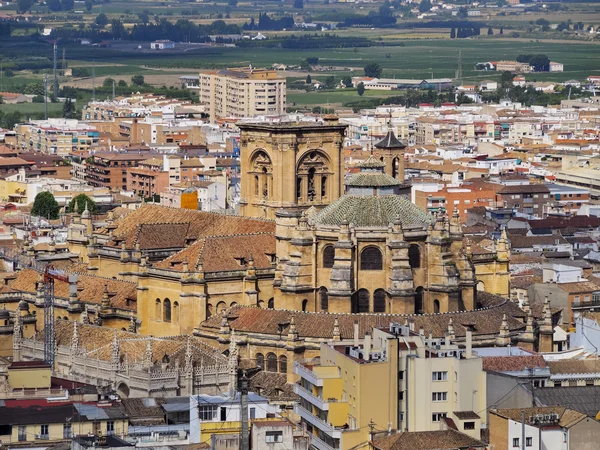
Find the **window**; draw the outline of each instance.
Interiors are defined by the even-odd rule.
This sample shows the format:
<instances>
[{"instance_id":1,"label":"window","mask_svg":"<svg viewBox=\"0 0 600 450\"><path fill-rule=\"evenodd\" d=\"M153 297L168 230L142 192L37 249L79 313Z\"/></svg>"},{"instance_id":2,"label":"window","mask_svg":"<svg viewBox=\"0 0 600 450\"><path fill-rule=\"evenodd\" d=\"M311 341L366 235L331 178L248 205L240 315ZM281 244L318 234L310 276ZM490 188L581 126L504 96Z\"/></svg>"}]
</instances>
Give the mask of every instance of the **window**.
<instances>
[{"instance_id":1,"label":"window","mask_svg":"<svg viewBox=\"0 0 600 450\"><path fill-rule=\"evenodd\" d=\"M574 299L575 302L580 302L580 296L575 296Z\"/></svg>"},{"instance_id":2,"label":"window","mask_svg":"<svg viewBox=\"0 0 600 450\"><path fill-rule=\"evenodd\" d=\"M436 372L432 372L432 381L446 381L447 379L447 371L440 371Z\"/></svg>"},{"instance_id":3,"label":"window","mask_svg":"<svg viewBox=\"0 0 600 450\"><path fill-rule=\"evenodd\" d=\"M319 290L320 302L322 312L323 311L328 311L328 292L327 288L323 287L322 286Z\"/></svg>"},{"instance_id":4,"label":"window","mask_svg":"<svg viewBox=\"0 0 600 450\"><path fill-rule=\"evenodd\" d=\"M256 356L256 365L262 370L264 370L264 358L263 354L259 353L257 353Z\"/></svg>"},{"instance_id":5,"label":"window","mask_svg":"<svg viewBox=\"0 0 600 450\"><path fill-rule=\"evenodd\" d=\"M360 289L355 295L352 310L353 313L369 313L369 301L370 295L368 290L364 289Z\"/></svg>"},{"instance_id":6,"label":"window","mask_svg":"<svg viewBox=\"0 0 600 450\"><path fill-rule=\"evenodd\" d=\"M465 422L464 425L464 430L474 430L475 428L475 422L471 421L469 422Z\"/></svg>"},{"instance_id":7,"label":"window","mask_svg":"<svg viewBox=\"0 0 600 450\"><path fill-rule=\"evenodd\" d=\"M63 438L66 439L70 439L72 436L72 427L71 423L67 423L63 424Z\"/></svg>"},{"instance_id":8,"label":"window","mask_svg":"<svg viewBox=\"0 0 600 450\"><path fill-rule=\"evenodd\" d=\"M273 353L269 353L267 356L267 361L266 370L269 372L277 372L277 365L278 367L277 356Z\"/></svg>"},{"instance_id":9,"label":"window","mask_svg":"<svg viewBox=\"0 0 600 450\"><path fill-rule=\"evenodd\" d=\"M227 408L225 407L221 407L220 410L220 421L223 422L227 421Z\"/></svg>"},{"instance_id":10,"label":"window","mask_svg":"<svg viewBox=\"0 0 600 450\"><path fill-rule=\"evenodd\" d=\"M306 312L307 308L308 300L306 299L305 298L302 302L302 311L305 312Z\"/></svg>"},{"instance_id":11,"label":"window","mask_svg":"<svg viewBox=\"0 0 600 450\"><path fill-rule=\"evenodd\" d=\"M378 247L368 247L361 252L360 265L360 270L382 270L383 263L382 262L382 254Z\"/></svg>"},{"instance_id":12,"label":"window","mask_svg":"<svg viewBox=\"0 0 600 450\"><path fill-rule=\"evenodd\" d=\"M398 374L398 380L404 380L404 371L399 371Z\"/></svg>"},{"instance_id":13,"label":"window","mask_svg":"<svg viewBox=\"0 0 600 450\"><path fill-rule=\"evenodd\" d=\"M162 316L161 311L161 303L160 299L157 298L155 302L155 316L156 320L160 321Z\"/></svg>"},{"instance_id":14,"label":"window","mask_svg":"<svg viewBox=\"0 0 600 450\"><path fill-rule=\"evenodd\" d=\"M374 307L373 311L376 313L385 313L386 311L386 294L384 290L383 289L379 289L374 292Z\"/></svg>"},{"instance_id":15,"label":"window","mask_svg":"<svg viewBox=\"0 0 600 450\"><path fill-rule=\"evenodd\" d=\"M107 421L107 435L113 435L115 431L115 422L113 421Z\"/></svg>"},{"instance_id":16,"label":"window","mask_svg":"<svg viewBox=\"0 0 600 450\"><path fill-rule=\"evenodd\" d=\"M174 302L173 307L173 322L177 324L178 322L179 324L179 304L178 302Z\"/></svg>"},{"instance_id":17,"label":"window","mask_svg":"<svg viewBox=\"0 0 600 450\"><path fill-rule=\"evenodd\" d=\"M267 431L266 434L265 442L268 443L282 443L283 441L283 432L281 431Z\"/></svg>"},{"instance_id":18,"label":"window","mask_svg":"<svg viewBox=\"0 0 600 450\"><path fill-rule=\"evenodd\" d=\"M27 440L27 437L26 426L18 426L18 441L22 442Z\"/></svg>"},{"instance_id":19,"label":"window","mask_svg":"<svg viewBox=\"0 0 600 450\"><path fill-rule=\"evenodd\" d=\"M327 196L327 178L326 176L322 176L321 181L321 197L324 198Z\"/></svg>"},{"instance_id":20,"label":"window","mask_svg":"<svg viewBox=\"0 0 600 450\"><path fill-rule=\"evenodd\" d=\"M171 322L171 303L169 299L165 299L163 303L163 321L166 322Z\"/></svg>"},{"instance_id":21,"label":"window","mask_svg":"<svg viewBox=\"0 0 600 450\"><path fill-rule=\"evenodd\" d=\"M432 422L440 422L442 418L445 418L447 414L445 413L433 413L432 416Z\"/></svg>"},{"instance_id":22,"label":"window","mask_svg":"<svg viewBox=\"0 0 600 450\"><path fill-rule=\"evenodd\" d=\"M447 401L447 392L433 392L432 395L432 401L435 402Z\"/></svg>"},{"instance_id":23,"label":"window","mask_svg":"<svg viewBox=\"0 0 600 450\"><path fill-rule=\"evenodd\" d=\"M533 446L532 437L526 437L526 446L529 447Z\"/></svg>"},{"instance_id":24,"label":"window","mask_svg":"<svg viewBox=\"0 0 600 450\"><path fill-rule=\"evenodd\" d=\"M215 405L204 405L200 404L198 408L199 412L199 420L204 421L211 421L215 419L216 418L217 410L217 406Z\"/></svg>"},{"instance_id":25,"label":"window","mask_svg":"<svg viewBox=\"0 0 600 450\"><path fill-rule=\"evenodd\" d=\"M40 439L49 439L49 425L45 424L40 426Z\"/></svg>"},{"instance_id":26,"label":"window","mask_svg":"<svg viewBox=\"0 0 600 450\"><path fill-rule=\"evenodd\" d=\"M268 308L270 309L274 309L274 298L270 298L268 301Z\"/></svg>"},{"instance_id":27,"label":"window","mask_svg":"<svg viewBox=\"0 0 600 450\"><path fill-rule=\"evenodd\" d=\"M251 407L250 410L250 419L252 420L256 418L256 409L255 407Z\"/></svg>"},{"instance_id":28,"label":"window","mask_svg":"<svg viewBox=\"0 0 600 450\"><path fill-rule=\"evenodd\" d=\"M323 253L323 267L326 268L332 268L334 264L335 254L335 249L333 245L328 245L324 248Z\"/></svg>"},{"instance_id":29,"label":"window","mask_svg":"<svg viewBox=\"0 0 600 450\"><path fill-rule=\"evenodd\" d=\"M519 447L519 440L520 442L519 438L513 438L513 447Z\"/></svg>"},{"instance_id":30,"label":"window","mask_svg":"<svg viewBox=\"0 0 600 450\"><path fill-rule=\"evenodd\" d=\"M284 374L287 373L287 357L283 355L279 357L279 372Z\"/></svg>"},{"instance_id":31,"label":"window","mask_svg":"<svg viewBox=\"0 0 600 450\"><path fill-rule=\"evenodd\" d=\"M420 248L418 245L414 244L409 246L409 263L410 267L414 269L419 268L421 267Z\"/></svg>"},{"instance_id":32,"label":"window","mask_svg":"<svg viewBox=\"0 0 600 450\"><path fill-rule=\"evenodd\" d=\"M399 391L398 394L398 399L399 401L403 401L404 399L404 391Z\"/></svg>"}]
</instances>

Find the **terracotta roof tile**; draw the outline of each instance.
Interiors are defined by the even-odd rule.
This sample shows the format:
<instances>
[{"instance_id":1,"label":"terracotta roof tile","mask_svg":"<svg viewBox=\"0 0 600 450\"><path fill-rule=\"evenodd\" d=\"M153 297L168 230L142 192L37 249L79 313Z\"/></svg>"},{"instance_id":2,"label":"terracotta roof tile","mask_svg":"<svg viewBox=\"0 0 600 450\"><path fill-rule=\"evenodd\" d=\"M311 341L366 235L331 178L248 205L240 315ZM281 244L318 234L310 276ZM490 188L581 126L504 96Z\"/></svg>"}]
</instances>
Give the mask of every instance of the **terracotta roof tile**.
<instances>
[{"instance_id":1,"label":"terracotta roof tile","mask_svg":"<svg viewBox=\"0 0 600 450\"><path fill-rule=\"evenodd\" d=\"M506 372L522 371L528 368L545 368L547 365L544 359L541 355L528 355L526 356L506 356L484 357L483 360L483 368L485 371Z\"/></svg>"},{"instance_id":2,"label":"terracotta roof tile","mask_svg":"<svg viewBox=\"0 0 600 450\"><path fill-rule=\"evenodd\" d=\"M592 358L594 359L578 360L573 360L549 361L548 364L552 375L577 374L596 373L600 372L600 358Z\"/></svg>"},{"instance_id":3,"label":"terracotta roof tile","mask_svg":"<svg viewBox=\"0 0 600 450\"><path fill-rule=\"evenodd\" d=\"M506 409L490 410L490 413L518 422L521 422L521 411L525 410L525 421L528 425L536 427L539 425L530 421L531 416L541 415L556 414L559 416L559 420L558 424L562 427L569 428L588 416L577 411L566 408L563 406L547 406L543 407L521 408Z\"/></svg>"},{"instance_id":4,"label":"terracotta roof tile","mask_svg":"<svg viewBox=\"0 0 600 450\"><path fill-rule=\"evenodd\" d=\"M486 444L463 433L452 429L444 430L416 432L407 432L388 435L387 433L382 435L382 437L375 436L373 440L373 447L377 450L452 450L468 448L487 448Z\"/></svg>"}]
</instances>

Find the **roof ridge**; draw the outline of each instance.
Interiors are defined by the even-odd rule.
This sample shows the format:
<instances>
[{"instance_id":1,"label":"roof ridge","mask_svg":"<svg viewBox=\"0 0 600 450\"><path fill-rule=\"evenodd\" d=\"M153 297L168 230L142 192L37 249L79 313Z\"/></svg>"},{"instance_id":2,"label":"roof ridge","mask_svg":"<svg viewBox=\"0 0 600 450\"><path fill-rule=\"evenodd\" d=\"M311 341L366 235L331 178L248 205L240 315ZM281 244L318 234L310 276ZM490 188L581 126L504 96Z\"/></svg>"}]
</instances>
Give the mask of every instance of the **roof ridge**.
<instances>
[{"instance_id":1,"label":"roof ridge","mask_svg":"<svg viewBox=\"0 0 600 450\"><path fill-rule=\"evenodd\" d=\"M228 235L208 235L203 238L203 240L205 240L209 238L224 238L239 237L246 236L267 235L273 235L277 234L275 232L261 231L262 232L241 233L234 234Z\"/></svg>"}]
</instances>

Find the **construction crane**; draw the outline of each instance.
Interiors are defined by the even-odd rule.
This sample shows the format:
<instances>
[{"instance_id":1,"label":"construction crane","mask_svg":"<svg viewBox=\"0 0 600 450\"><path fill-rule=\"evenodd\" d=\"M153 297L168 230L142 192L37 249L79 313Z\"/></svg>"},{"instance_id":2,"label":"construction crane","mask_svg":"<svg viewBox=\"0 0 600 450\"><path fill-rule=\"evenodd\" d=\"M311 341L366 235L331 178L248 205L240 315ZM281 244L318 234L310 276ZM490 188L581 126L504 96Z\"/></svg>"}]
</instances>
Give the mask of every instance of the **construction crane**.
<instances>
[{"instance_id":1,"label":"construction crane","mask_svg":"<svg viewBox=\"0 0 600 450\"><path fill-rule=\"evenodd\" d=\"M55 280L57 280L69 283L69 292L70 296L77 293L77 274L68 274L63 271L56 269L51 265L47 265L43 273L44 297L44 361L53 368L54 366L55 349L54 316L54 286Z\"/></svg>"}]
</instances>

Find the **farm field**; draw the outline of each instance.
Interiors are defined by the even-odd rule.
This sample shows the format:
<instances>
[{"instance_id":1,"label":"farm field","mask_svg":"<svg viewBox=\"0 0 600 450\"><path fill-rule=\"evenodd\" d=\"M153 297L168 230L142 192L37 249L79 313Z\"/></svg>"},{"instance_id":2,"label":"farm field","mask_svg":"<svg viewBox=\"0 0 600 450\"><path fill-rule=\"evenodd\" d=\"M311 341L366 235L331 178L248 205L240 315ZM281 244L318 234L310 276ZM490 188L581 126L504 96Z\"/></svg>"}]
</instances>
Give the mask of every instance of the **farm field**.
<instances>
[{"instance_id":1,"label":"farm field","mask_svg":"<svg viewBox=\"0 0 600 450\"><path fill-rule=\"evenodd\" d=\"M45 110L44 103L24 103L20 104L0 104L0 111L5 114L8 114L17 111L21 112L26 118L28 114L43 114ZM63 107L63 103L48 103L48 111L49 117L53 117L62 116Z\"/></svg>"}]
</instances>

